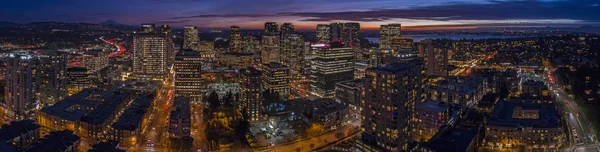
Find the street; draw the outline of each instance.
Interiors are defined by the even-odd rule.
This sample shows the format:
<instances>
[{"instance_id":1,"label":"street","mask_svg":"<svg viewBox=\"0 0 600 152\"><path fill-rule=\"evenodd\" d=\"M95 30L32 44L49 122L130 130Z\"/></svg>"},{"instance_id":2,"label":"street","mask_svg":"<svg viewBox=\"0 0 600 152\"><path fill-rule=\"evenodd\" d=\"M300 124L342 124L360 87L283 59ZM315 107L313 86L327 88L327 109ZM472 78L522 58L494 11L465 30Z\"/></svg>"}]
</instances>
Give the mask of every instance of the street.
<instances>
[{"instance_id":1,"label":"street","mask_svg":"<svg viewBox=\"0 0 600 152\"><path fill-rule=\"evenodd\" d=\"M144 140L139 144L134 151L145 151L143 152L160 151L158 152L168 151L169 146L168 129L168 118L170 110L168 107L171 107L172 102L174 94L174 89L172 85L172 79L167 79L163 85L160 92L157 96L155 108L156 112L151 115L150 119L152 119L150 124L149 130L146 134L142 136Z\"/></svg>"},{"instance_id":2,"label":"street","mask_svg":"<svg viewBox=\"0 0 600 152\"><path fill-rule=\"evenodd\" d=\"M545 79L543 80L548 87L551 94L555 97L556 101L561 106L564 111L564 114L566 114L568 131L564 133L568 136L569 142L568 147L565 147L565 151L591 151L600 152L600 148L597 146L597 142L594 137L595 132L590 123L575 101L564 92L560 87L555 84L549 71L544 75Z\"/></svg>"}]
</instances>

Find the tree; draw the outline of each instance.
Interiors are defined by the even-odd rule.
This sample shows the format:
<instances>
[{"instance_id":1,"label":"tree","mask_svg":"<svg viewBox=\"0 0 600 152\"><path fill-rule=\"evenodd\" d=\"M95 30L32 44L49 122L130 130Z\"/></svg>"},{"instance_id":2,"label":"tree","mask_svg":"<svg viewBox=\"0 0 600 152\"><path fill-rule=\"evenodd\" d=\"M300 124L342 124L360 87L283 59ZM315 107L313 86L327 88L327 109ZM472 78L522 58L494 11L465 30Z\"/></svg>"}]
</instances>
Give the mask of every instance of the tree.
<instances>
[{"instance_id":1,"label":"tree","mask_svg":"<svg viewBox=\"0 0 600 152\"><path fill-rule=\"evenodd\" d=\"M209 104L209 108L206 112L205 114L207 114L207 118L212 118L213 114L218 111L219 106L220 108L220 103L218 95L215 91L212 91L209 95L207 101Z\"/></svg>"},{"instance_id":2,"label":"tree","mask_svg":"<svg viewBox=\"0 0 600 152\"><path fill-rule=\"evenodd\" d=\"M223 104L224 103L223 107L230 108L232 107L234 98L232 92L230 91L228 91L224 99L224 100Z\"/></svg>"},{"instance_id":3,"label":"tree","mask_svg":"<svg viewBox=\"0 0 600 152\"><path fill-rule=\"evenodd\" d=\"M319 124L313 123L310 128L307 129L307 134L310 136L314 136L318 135L324 131L324 130L323 126Z\"/></svg>"}]
</instances>

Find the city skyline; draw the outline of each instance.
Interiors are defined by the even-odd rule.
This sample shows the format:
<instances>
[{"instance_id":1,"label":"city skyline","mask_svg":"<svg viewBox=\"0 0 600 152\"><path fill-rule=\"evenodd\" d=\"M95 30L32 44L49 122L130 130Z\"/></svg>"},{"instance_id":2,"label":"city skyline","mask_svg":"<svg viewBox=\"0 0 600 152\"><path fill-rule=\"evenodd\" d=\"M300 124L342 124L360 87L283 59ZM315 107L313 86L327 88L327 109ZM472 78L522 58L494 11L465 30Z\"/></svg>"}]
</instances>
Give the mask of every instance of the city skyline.
<instances>
[{"instance_id":1,"label":"city skyline","mask_svg":"<svg viewBox=\"0 0 600 152\"><path fill-rule=\"evenodd\" d=\"M440 0L431 0L419 2L387 1L365 1L361 0L343 1L336 0L324 2L311 0L307 1L280 1L272 0L250 1L202 1L180 0L176 1L150 0L117 1L113 0L83 2L70 0L61 1L32 3L24 1L11 1L0 10L0 21L23 23L46 21L98 23L110 20L129 25L138 25L142 23L168 24L178 28L187 25L194 25L200 28L216 28L225 29L232 25L237 25L244 29L263 29L264 22L271 21L280 23L289 22L294 24L297 30L315 30L317 24L325 24L335 22L359 22L362 30L377 30L380 24L403 23L403 30L453 30L487 28L524 28L599 26L600 16L589 14L600 14L599 3L591 0L537 0L515 1L457 0L448 1ZM232 6L246 6L244 7L230 7Z\"/></svg>"}]
</instances>

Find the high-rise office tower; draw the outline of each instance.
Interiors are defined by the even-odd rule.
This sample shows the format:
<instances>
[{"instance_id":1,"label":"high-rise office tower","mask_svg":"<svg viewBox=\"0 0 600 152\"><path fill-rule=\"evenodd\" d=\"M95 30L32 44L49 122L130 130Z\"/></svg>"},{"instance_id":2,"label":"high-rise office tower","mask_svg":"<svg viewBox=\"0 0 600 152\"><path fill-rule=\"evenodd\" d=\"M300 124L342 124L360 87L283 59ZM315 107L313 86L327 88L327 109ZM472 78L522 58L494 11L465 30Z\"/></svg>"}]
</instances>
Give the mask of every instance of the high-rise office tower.
<instances>
[{"instance_id":1,"label":"high-rise office tower","mask_svg":"<svg viewBox=\"0 0 600 152\"><path fill-rule=\"evenodd\" d=\"M343 23L331 23L330 26L330 40L333 41L341 41L343 39L342 36L344 25Z\"/></svg>"},{"instance_id":2,"label":"high-rise office tower","mask_svg":"<svg viewBox=\"0 0 600 152\"><path fill-rule=\"evenodd\" d=\"M164 34L168 37L171 38L172 36L172 30L170 26L166 24L163 24L163 26L162 24L158 30L159 33Z\"/></svg>"},{"instance_id":3,"label":"high-rise office tower","mask_svg":"<svg viewBox=\"0 0 600 152\"><path fill-rule=\"evenodd\" d=\"M253 53L258 55L258 54L260 51L261 43L260 45L260 41L257 36L251 35L247 35L243 37L242 50L242 52L249 53Z\"/></svg>"},{"instance_id":4,"label":"high-rise office tower","mask_svg":"<svg viewBox=\"0 0 600 152\"><path fill-rule=\"evenodd\" d=\"M296 74L300 71L302 67L301 63L302 57L304 50L304 40L302 34L289 34L283 38L281 42L280 51L280 63L288 67L292 70L292 75Z\"/></svg>"},{"instance_id":5,"label":"high-rise office tower","mask_svg":"<svg viewBox=\"0 0 600 152\"><path fill-rule=\"evenodd\" d=\"M334 95L335 84L339 82L344 81L352 80L354 76L354 49L347 47L343 47L343 44L339 43L334 43L330 44L318 44L312 45L312 62L311 83L312 93L318 96L323 97L333 97Z\"/></svg>"},{"instance_id":6,"label":"high-rise office tower","mask_svg":"<svg viewBox=\"0 0 600 152\"><path fill-rule=\"evenodd\" d=\"M47 105L52 105L57 102L63 99L67 96L67 74L66 70L67 66L67 59L66 55L62 53L55 50L43 50L37 55L38 59L38 63L36 67L36 75L35 79L37 86L37 92L38 96L37 98L42 104Z\"/></svg>"},{"instance_id":7,"label":"high-rise office tower","mask_svg":"<svg viewBox=\"0 0 600 152\"><path fill-rule=\"evenodd\" d=\"M142 33L151 33L155 32L155 24L142 24Z\"/></svg>"},{"instance_id":8,"label":"high-rise office tower","mask_svg":"<svg viewBox=\"0 0 600 152\"><path fill-rule=\"evenodd\" d=\"M290 82L291 77L289 68L277 62L271 62L271 63L263 65L263 82L263 86L265 90L269 90L272 93L276 93L280 95L280 97L287 97L290 93Z\"/></svg>"},{"instance_id":9,"label":"high-rise office tower","mask_svg":"<svg viewBox=\"0 0 600 152\"><path fill-rule=\"evenodd\" d=\"M261 45L261 61L263 64L267 64L271 62L279 62L280 58L279 59L279 54L280 38L278 34L271 33L265 33L262 38Z\"/></svg>"},{"instance_id":10,"label":"high-rise office tower","mask_svg":"<svg viewBox=\"0 0 600 152\"><path fill-rule=\"evenodd\" d=\"M21 120L34 118L30 116L35 112L36 104L34 95L34 78L35 64L34 60L32 56L28 54L24 54L10 53L6 59L6 69L5 82L6 82L4 90L5 100L7 110L5 114L8 118L11 118L15 120Z\"/></svg>"},{"instance_id":11,"label":"high-rise office tower","mask_svg":"<svg viewBox=\"0 0 600 152\"><path fill-rule=\"evenodd\" d=\"M422 41L417 45L419 54L423 56L425 67L425 74L427 75L448 76L448 50L443 48L435 48L432 43L432 42L428 40L423 40L425 41Z\"/></svg>"},{"instance_id":12,"label":"high-rise office tower","mask_svg":"<svg viewBox=\"0 0 600 152\"><path fill-rule=\"evenodd\" d=\"M242 52L242 39L240 31L240 28L237 26L231 26L229 36L230 34L229 47L229 51L227 52L236 52L234 53Z\"/></svg>"},{"instance_id":13,"label":"high-rise office tower","mask_svg":"<svg viewBox=\"0 0 600 152\"><path fill-rule=\"evenodd\" d=\"M329 43L330 41L330 37L331 35L330 30L330 26L327 24L318 24L316 28L316 43Z\"/></svg>"},{"instance_id":14,"label":"high-rise office tower","mask_svg":"<svg viewBox=\"0 0 600 152\"><path fill-rule=\"evenodd\" d=\"M201 56L200 52L189 49L182 49L176 54L174 67L175 75L175 92L176 96L183 96L188 97L191 101L198 103L202 101L202 94L201 92L203 84L202 85L201 70Z\"/></svg>"},{"instance_id":15,"label":"high-rise office tower","mask_svg":"<svg viewBox=\"0 0 600 152\"><path fill-rule=\"evenodd\" d=\"M162 79L166 76L169 65L170 50L171 48L167 37L163 34L144 33L134 34L133 43L133 72L136 77L143 79L154 79L158 80Z\"/></svg>"},{"instance_id":16,"label":"high-rise office tower","mask_svg":"<svg viewBox=\"0 0 600 152\"><path fill-rule=\"evenodd\" d=\"M189 49L198 50L199 44L198 30L197 30L196 26L189 25L185 25L187 26L184 26L184 41L183 48L185 49Z\"/></svg>"},{"instance_id":17,"label":"high-rise office tower","mask_svg":"<svg viewBox=\"0 0 600 152\"><path fill-rule=\"evenodd\" d=\"M167 41L168 46L167 53L167 63L168 67L172 67L173 64L175 59L175 55L177 52L175 51L175 47L172 38L172 31L170 26L166 24L163 24L158 30L157 34L161 34L166 36L165 37Z\"/></svg>"},{"instance_id":18,"label":"high-rise office tower","mask_svg":"<svg viewBox=\"0 0 600 152\"><path fill-rule=\"evenodd\" d=\"M367 69L364 81L365 93L364 104L362 105L363 131L361 140L370 150L381 151L404 151L408 149L408 143L412 140L411 133L410 123L413 116L415 103L420 102L420 96L422 81L422 74L421 76L422 67L418 64L406 62L406 63L395 62L378 67Z\"/></svg>"},{"instance_id":19,"label":"high-rise office tower","mask_svg":"<svg viewBox=\"0 0 600 152\"><path fill-rule=\"evenodd\" d=\"M265 25L264 29L264 33L277 33L279 32L278 29L279 28L277 23L275 22L266 22Z\"/></svg>"},{"instance_id":20,"label":"high-rise office tower","mask_svg":"<svg viewBox=\"0 0 600 152\"><path fill-rule=\"evenodd\" d=\"M360 31L360 24L355 22L351 22L347 23L344 23L343 33L343 37L342 38L346 47L360 47L360 41L359 37Z\"/></svg>"},{"instance_id":21,"label":"high-rise office tower","mask_svg":"<svg viewBox=\"0 0 600 152\"><path fill-rule=\"evenodd\" d=\"M412 37L408 37L396 35L395 35L388 38L389 42L389 49L394 50L394 53L397 52L402 49L412 49L413 47L413 41Z\"/></svg>"},{"instance_id":22,"label":"high-rise office tower","mask_svg":"<svg viewBox=\"0 0 600 152\"><path fill-rule=\"evenodd\" d=\"M201 59L203 63L203 66L211 66L215 65L218 61L216 53L214 46L214 41L200 41L199 43L200 47L200 51Z\"/></svg>"},{"instance_id":23,"label":"high-rise office tower","mask_svg":"<svg viewBox=\"0 0 600 152\"><path fill-rule=\"evenodd\" d=\"M83 53L82 58L83 58L82 67L84 67L88 69L92 73L100 70L103 69L109 65L109 59L108 55L111 53L109 51L105 51L100 49L96 49L94 50L87 50L87 51Z\"/></svg>"},{"instance_id":24,"label":"high-rise office tower","mask_svg":"<svg viewBox=\"0 0 600 152\"><path fill-rule=\"evenodd\" d=\"M242 113L247 117L249 121L254 121L263 120L262 97L262 91L263 93L262 84L262 73L258 70L251 67L241 70L241 102L240 106Z\"/></svg>"},{"instance_id":25,"label":"high-rise office tower","mask_svg":"<svg viewBox=\"0 0 600 152\"><path fill-rule=\"evenodd\" d=\"M282 27L281 25L280 34L280 39L284 39L286 35L294 34L295 32L295 30L293 24L289 23L283 23Z\"/></svg>"},{"instance_id":26,"label":"high-rise office tower","mask_svg":"<svg viewBox=\"0 0 600 152\"><path fill-rule=\"evenodd\" d=\"M379 40L380 44L379 48L382 49L392 49L390 45L392 37L395 36L399 36L401 35L400 30L401 32L401 24L389 24L387 25L381 25L380 30L380 36Z\"/></svg>"}]
</instances>

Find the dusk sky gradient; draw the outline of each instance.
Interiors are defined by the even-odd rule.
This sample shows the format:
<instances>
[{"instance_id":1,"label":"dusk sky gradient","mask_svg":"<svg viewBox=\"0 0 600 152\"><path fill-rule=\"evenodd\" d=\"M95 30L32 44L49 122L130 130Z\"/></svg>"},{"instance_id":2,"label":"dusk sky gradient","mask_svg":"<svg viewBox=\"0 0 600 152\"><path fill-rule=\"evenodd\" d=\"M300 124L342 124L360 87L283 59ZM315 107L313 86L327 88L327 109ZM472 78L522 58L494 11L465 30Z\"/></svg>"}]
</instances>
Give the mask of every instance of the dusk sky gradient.
<instances>
[{"instance_id":1,"label":"dusk sky gradient","mask_svg":"<svg viewBox=\"0 0 600 152\"><path fill-rule=\"evenodd\" d=\"M232 25L238 25L245 29L261 29L266 21L285 22L291 22L299 29L314 29L316 24L335 22L360 22L363 29L377 29L381 24L398 23L409 29L464 29L482 27L542 27L546 26L567 27L573 27L589 25L596 26L600 25L600 1L596 0L497 0L493 1L483 0L178 0L177 0L14 0L4 2L0 7L0 21L23 23L42 21L76 22L99 23L108 20L114 20L120 23L134 25L145 23L167 24L177 27L185 25L194 25L204 28L226 28Z\"/></svg>"}]
</instances>

